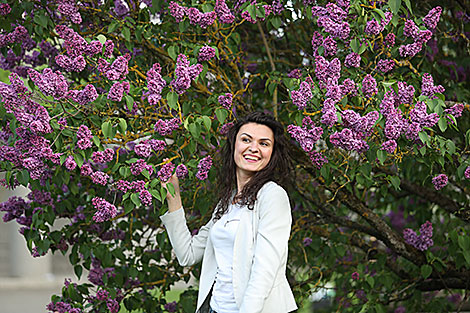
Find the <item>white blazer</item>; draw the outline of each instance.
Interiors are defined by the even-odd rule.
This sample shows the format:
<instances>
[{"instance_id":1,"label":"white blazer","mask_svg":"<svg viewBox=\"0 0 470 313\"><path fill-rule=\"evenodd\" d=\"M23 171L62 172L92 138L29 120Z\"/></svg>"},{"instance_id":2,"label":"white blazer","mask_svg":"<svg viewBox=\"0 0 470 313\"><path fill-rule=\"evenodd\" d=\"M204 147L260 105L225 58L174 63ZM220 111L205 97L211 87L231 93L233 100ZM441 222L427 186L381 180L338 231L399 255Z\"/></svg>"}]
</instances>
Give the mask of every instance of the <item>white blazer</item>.
<instances>
[{"instance_id":1,"label":"white blazer","mask_svg":"<svg viewBox=\"0 0 470 313\"><path fill-rule=\"evenodd\" d=\"M292 220L288 195L284 189L274 182L268 182L259 190L253 210L243 209L234 244L233 271L233 283L235 299L240 313L284 313L298 309L295 300L285 274L288 250L288 241L290 233ZM197 235L192 236L187 226L184 211L180 209L171 213L167 213L160 217L167 230L169 238L179 262L183 266L190 266L202 260L202 265L196 313L198 312L209 293L216 277L217 267L213 245L210 239L209 233L214 222L213 218L204 226L200 229Z\"/></svg>"}]
</instances>

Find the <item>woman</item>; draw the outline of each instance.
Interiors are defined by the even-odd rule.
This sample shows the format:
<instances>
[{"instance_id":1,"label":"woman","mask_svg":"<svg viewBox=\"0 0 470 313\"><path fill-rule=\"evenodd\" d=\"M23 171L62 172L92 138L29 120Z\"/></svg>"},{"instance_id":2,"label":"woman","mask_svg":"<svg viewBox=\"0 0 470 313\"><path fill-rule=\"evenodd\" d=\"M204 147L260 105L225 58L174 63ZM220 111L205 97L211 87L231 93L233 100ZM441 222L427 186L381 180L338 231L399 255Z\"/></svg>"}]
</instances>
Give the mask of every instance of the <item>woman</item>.
<instances>
[{"instance_id":1,"label":"woman","mask_svg":"<svg viewBox=\"0 0 470 313\"><path fill-rule=\"evenodd\" d=\"M288 248L288 242L292 220L288 194L275 182L288 173L290 167L287 150L287 141L281 124L268 115L259 112L255 112L236 122L229 130L227 143L224 148L222 156L222 167L220 173L220 199L209 223L202 227L196 236L192 236L187 226L180 196L178 181L175 175L169 180L175 186L175 196L167 195L169 211L160 218L165 226L179 262L183 266L190 266L202 260L202 266L196 312L239 313L285 313L297 309L294 298L285 274Z\"/></svg>"}]
</instances>

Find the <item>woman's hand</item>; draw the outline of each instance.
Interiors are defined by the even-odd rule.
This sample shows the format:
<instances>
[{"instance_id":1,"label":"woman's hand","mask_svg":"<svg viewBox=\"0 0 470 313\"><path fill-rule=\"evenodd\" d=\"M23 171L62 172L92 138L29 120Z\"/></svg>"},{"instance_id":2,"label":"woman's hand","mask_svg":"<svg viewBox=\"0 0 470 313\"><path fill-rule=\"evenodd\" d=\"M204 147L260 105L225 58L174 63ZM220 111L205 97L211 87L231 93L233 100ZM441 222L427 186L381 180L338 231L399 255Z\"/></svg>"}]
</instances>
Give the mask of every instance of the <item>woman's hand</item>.
<instances>
[{"instance_id":1,"label":"woman's hand","mask_svg":"<svg viewBox=\"0 0 470 313\"><path fill-rule=\"evenodd\" d=\"M170 212L176 211L182 207L182 203L180 194L179 181L176 175L177 174L173 174L170 179L166 182L161 182L161 184L167 191L166 199L167 199L169 211ZM173 185L174 189L174 195L173 195L169 192L168 185L170 183Z\"/></svg>"}]
</instances>

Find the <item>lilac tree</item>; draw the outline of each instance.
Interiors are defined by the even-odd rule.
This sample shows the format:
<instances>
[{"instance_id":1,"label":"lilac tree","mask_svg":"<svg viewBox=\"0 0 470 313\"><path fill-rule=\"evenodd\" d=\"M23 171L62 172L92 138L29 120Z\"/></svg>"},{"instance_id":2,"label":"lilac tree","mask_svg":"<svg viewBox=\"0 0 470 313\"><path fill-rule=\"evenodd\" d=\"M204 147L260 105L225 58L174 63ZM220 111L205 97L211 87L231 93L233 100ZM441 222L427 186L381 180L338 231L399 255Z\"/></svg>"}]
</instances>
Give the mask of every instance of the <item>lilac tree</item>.
<instances>
[{"instance_id":1,"label":"lilac tree","mask_svg":"<svg viewBox=\"0 0 470 313\"><path fill-rule=\"evenodd\" d=\"M1 149L0 166L4 174L3 186L12 189L22 184L32 190L26 199L13 197L0 205L4 222L15 221L24 226L21 231L33 256L41 256L48 252L67 254L77 276L87 275L88 284L66 283L60 295L53 295L48 310L55 312L118 312L120 308L149 311L194 312L196 290L187 290L178 302L166 303L164 295L174 283L198 274L199 267L183 268L178 265L158 217L166 211L165 191L160 184L176 172L181 181L190 227L195 231L208 220L215 204L218 152L228 128L238 117L255 110L268 110L284 123L291 138L295 167L293 184L288 190L294 209L288 275L299 303L321 288L333 288L335 312L459 310L468 297L470 268L470 244L469 233L470 125L467 118L469 17L459 3L425 1L415 4L408 0L370 1L213 1L92 1L56 0L0 3L0 66L9 73L9 80L0 84ZM66 226L57 229L57 220L67 220Z\"/></svg>"}]
</instances>

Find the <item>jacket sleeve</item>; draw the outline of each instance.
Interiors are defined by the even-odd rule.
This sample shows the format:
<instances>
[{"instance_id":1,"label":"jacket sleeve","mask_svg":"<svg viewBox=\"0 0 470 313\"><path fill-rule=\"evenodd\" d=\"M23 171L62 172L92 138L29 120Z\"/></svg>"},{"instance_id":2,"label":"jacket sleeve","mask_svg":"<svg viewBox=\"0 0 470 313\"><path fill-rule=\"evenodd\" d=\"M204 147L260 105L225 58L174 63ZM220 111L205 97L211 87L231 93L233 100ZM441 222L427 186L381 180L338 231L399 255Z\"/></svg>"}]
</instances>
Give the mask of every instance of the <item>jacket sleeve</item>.
<instances>
[{"instance_id":1,"label":"jacket sleeve","mask_svg":"<svg viewBox=\"0 0 470 313\"><path fill-rule=\"evenodd\" d=\"M288 195L284 189L276 184L270 184L264 192L260 193L259 202L259 221L254 252L254 258L248 284L244 294L239 313L257 313L263 310L264 303L274 285L275 280L277 275L284 275L284 273L278 273L287 257L287 246L291 228L292 219Z\"/></svg>"},{"instance_id":2,"label":"jacket sleeve","mask_svg":"<svg viewBox=\"0 0 470 313\"><path fill-rule=\"evenodd\" d=\"M178 260L181 266L191 266L201 261L204 253L210 228L213 222L212 220L201 228L196 236L192 236L187 226L183 208L170 213L168 212L160 217L167 230L168 235Z\"/></svg>"}]
</instances>

